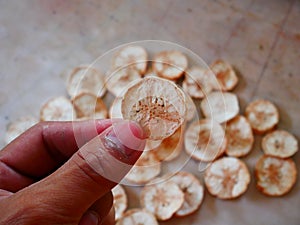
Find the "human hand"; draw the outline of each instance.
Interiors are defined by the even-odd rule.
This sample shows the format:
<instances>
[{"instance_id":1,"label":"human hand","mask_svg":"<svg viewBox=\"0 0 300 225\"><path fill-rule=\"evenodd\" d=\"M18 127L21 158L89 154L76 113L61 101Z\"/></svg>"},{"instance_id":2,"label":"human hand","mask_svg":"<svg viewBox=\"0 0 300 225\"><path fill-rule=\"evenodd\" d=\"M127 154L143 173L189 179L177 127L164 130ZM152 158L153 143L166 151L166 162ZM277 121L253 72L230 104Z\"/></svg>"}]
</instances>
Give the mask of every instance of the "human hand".
<instances>
[{"instance_id":1,"label":"human hand","mask_svg":"<svg viewBox=\"0 0 300 225\"><path fill-rule=\"evenodd\" d=\"M112 124L112 120L102 120L98 121L70 122L45 122L37 124L4 148L0 153L0 225L41 224L95 225L102 224L108 225L114 224L113 201L111 190L127 173L139 157L145 145L145 140L142 139L143 133L142 129L134 122L117 121Z\"/></svg>"}]
</instances>

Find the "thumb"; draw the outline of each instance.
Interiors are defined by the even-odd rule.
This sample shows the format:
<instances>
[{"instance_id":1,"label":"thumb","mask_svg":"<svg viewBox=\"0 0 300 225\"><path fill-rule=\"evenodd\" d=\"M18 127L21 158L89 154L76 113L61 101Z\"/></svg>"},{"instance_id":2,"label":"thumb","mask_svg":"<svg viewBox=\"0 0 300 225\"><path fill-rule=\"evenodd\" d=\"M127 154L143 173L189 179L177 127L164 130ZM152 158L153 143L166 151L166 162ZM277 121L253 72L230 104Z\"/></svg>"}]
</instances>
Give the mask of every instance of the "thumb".
<instances>
[{"instance_id":1,"label":"thumb","mask_svg":"<svg viewBox=\"0 0 300 225\"><path fill-rule=\"evenodd\" d=\"M31 189L31 196L34 195L34 201L39 203L42 207L41 211L44 207L47 215L43 219L48 221L40 221L41 224L50 224L71 223L78 224L83 214L92 206L94 202L101 198L107 193L127 174L141 154L146 142L142 138L143 132L139 125L133 122L123 121L114 124L82 147L60 168L52 174L43 180L31 186L27 190Z\"/></svg>"}]
</instances>

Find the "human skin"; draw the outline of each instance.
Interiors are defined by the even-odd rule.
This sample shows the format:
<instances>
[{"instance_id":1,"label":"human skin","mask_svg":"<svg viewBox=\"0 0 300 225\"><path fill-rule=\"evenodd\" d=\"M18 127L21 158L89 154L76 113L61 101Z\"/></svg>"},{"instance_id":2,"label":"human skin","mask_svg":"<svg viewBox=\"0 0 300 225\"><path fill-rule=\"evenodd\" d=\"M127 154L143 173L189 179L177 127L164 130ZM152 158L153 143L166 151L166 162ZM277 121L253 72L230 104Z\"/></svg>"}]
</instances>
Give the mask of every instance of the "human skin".
<instances>
[{"instance_id":1,"label":"human skin","mask_svg":"<svg viewBox=\"0 0 300 225\"><path fill-rule=\"evenodd\" d=\"M113 198L111 190L127 173L142 153L145 143L142 129L135 122L104 120L68 122L43 122L36 125L21 135L5 147L0 153L0 224L7 225L31 224L82 225L114 224ZM106 172L110 168L116 175L109 173L111 177L106 177ZM116 159L120 160L121 164L115 164ZM107 160L98 161L103 158ZM98 171L103 171L103 175ZM110 166L114 165L113 170Z\"/></svg>"}]
</instances>

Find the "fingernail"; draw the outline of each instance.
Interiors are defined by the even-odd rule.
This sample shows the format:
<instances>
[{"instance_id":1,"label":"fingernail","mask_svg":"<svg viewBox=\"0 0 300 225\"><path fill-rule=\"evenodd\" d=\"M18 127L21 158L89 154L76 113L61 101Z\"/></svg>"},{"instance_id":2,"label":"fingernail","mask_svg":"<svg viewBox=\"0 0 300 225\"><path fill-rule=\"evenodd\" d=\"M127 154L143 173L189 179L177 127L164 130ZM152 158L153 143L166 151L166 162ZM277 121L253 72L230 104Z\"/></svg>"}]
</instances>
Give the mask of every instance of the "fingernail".
<instances>
[{"instance_id":1,"label":"fingernail","mask_svg":"<svg viewBox=\"0 0 300 225\"><path fill-rule=\"evenodd\" d=\"M98 213L97 213L94 211L89 211L85 213L81 219L79 225L96 225L100 224L100 219Z\"/></svg>"}]
</instances>

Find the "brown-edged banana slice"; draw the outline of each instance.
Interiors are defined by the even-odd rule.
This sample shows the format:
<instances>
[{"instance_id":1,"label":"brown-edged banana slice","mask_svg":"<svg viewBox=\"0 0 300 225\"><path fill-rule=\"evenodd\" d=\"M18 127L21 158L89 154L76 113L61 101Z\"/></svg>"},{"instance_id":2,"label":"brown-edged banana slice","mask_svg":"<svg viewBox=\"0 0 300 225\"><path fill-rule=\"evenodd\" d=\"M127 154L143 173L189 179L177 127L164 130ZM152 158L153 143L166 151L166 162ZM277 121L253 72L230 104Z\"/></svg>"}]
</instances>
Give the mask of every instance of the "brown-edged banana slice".
<instances>
[{"instance_id":1,"label":"brown-edged banana slice","mask_svg":"<svg viewBox=\"0 0 300 225\"><path fill-rule=\"evenodd\" d=\"M143 47L134 45L130 45L120 50L116 55L113 60L112 66L114 69L119 68L131 68L137 70L141 75L145 74L147 67L147 53L146 51Z\"/></svg>"},{"instance_id":2,"label":"brown-edged banana slice","mask_svg":"<svg viewBox=\"0 0 300 225\"><path fill-rule=\"evenodd\" d=\"M175 80L180 78L183 74L186 69L187 69L188 63L187 57L182 53L178 51L172 50L174 51L164 51L157 54L154 58L152 65L154 72L155 72L161 77L171 80Z\"/></svg>"},{"instance_id":3,"label":"brown-edged banana slice","mask_svg":"<svg viewBox=\"0 0 300 225\"><path fill-rule=\"evenodd\" d=\"M295 136L294 136L288 132L283 130L276 130L266 135L262 140L262 148L265 154L278 157L281 158L285 158L290 157L295 154L298 150L299 146L298 147L298 142Z\"/></svg>"},{"instance_id":4,"label":"brown-edged banana slice","mask_svg":"<svg viewBox=\"0 0 300 225\"><path fill-rule=\"evenodd\" d=\"M90 66L84 65L80 65L82 66L75 67L70 73L67 82L67 89L68 93L71 97L72 98L82 92L88 92L93 94L97 96L97 97L101 97L105 94L106 90L104 82L104 76L101 72L94 68Z\"/></svg>"},{"instance_id":5,"label":"brown-edged banana slice","mask_svg":"<svg viewBox=\"0 0 300 225\"><path fill-rule=\"evenodd\" d=\"M234 118L226 123L225 128L225 132L228 143L227 142L226 154L230 156L239 157L241 157L247 155L251 150L253 146L254 140L253 132L251 127L249 123L245 117L240 115L239 115Z\"/></svg>"},{"instance_id":6,"label":"brown-edged banana slice","mask_svg":"<svg viewBox=\"0 0 300 225\"><path fill-rule=\"evenodd\" d=\"M123 215L125 211L127 208L128 202L126 193L123 187L119 184L118 183L112 190L114 201L113 199L113 204L115 211L115 220L119 220Z\"/></svg>"},{"instance_id":7,"label":"brown-edged banana slice","mask_svg":"<svg viewBox=\"0 0 300 225\"><path fill-rule=\"evenodd\" d=\"M260 134L266 133L267 132L275 128L279 121L279 114L277 109L275 105L269 101L261 99L259 99L252 102L247 106L245 111L245 115L250 123L251 126L255 133Z\"/></svg>"},{"instance_id":8,"label":"brown-edged banana slice","mask_svg":"<svg viewBox=\"0 0 300 225\"><path fill-rule=\"evenodd\" d=\"M125 178L129 181L138 184L144 184L148 182L160 174L161 170L161 164L154 153L150 150L151 151L144 151L141 156L133 167L126 176Z\"/></svg>"},{"instance_id":9,"label":"brown-edged banana slice","mask_svg":"<svg viewBox=\"0 0 300 225\"><path fill-rule=\"evenodd\" d=\"M141 77L140 73L136 69L126 68L120 68L122 69L117 69L113 72L107 75L106 82L106 87L108 90L110 92L117 97L122 95L122 93L124 93L126 89L131 82L136 80L141 79Z\"/></svg>"},{"instance_id":10,"label":"brown-edged banana slice","mask_svg":"<svg viewBox=\"0 0 300 225\"><path fill-rule=\"evenodd\" d=\"M183 145L183 136L184 128L181 126L170 136L166 138L156 147L151 150L156 156L158 160L163 161L170 161L174 159L179 156L182 151Z\"/></svg>"},{"instance_id":11,"label":"brown-edged banana slice","mask_svg":"<svg viewBox=\"0 0 300 225\"><path fill-rule=\"evenodd\" d=\"M180 217L189 215L198 210L203 200L204 194L204 189L201 183L200 182L193 174L186 172L181 171L174 175L170 180L176 183L182 191L184 194L184 201L182 205L178 211L176 211L175 215Z\"/></svg>"},{"instance_id":12,"label":"brown-edged banana slice","mask_svg":"<svg viewBox=\"0 0 300 225\"><path fill-rule=\"evenodd\" d=\"M221 125L212 120L206 119L193 122L188 128L185 134L184 143L186 152L194 158L198 160L207 162L212 161L224 153L227 145L227 141L226 139L224 130Z\"/></svg>"},{"instance_id":13,"label":"brown-edged banana slice","mask_svg":"<svg viewBox=\"0 0 300 225\"><path fill-rule=\"evenodd\" d=\"M231 157L224 157L214 162L209 166L205 172L204 181L209 193L221 199L231 199L236 198L240 196L245 193L247 189L250 182L250 174L248 169L245 163L237 158Z\"/></svg>"},{"instance_id":14,"label":"brown-edged banana slice","mask_svg":"<svg viewBox=\"0 0 300 225\"><path fill-rule=\"evenodd\" d=\"M102 99L93 94L85 92L83 92L73 98L72 102L76 111L77 117L80 118L101 119L107 118L108 114L108 112L105 104L102 100Z\"/></svg>"},{"instance_id":15,"label":"brown-edged banana slice","mask_svg":"<svg viewBox=\"0 0 300 225\"><path fill-rule=\"evenodd\" d=\"M121 107L122 114L124 119L132 120L137 122L141 125L149 139L156 140L166 138L172 134L181 126L185 119L186 112L185 95L173 82L157 77L145 77L129 88L123 97Z\"/></svg>"},{"instance_id":16,"label":"brown-edged banana slice","mask_svg":"<svg viewBox=\"0 0 300 225\"><path fill-rule=\"evenodd\" d=\"M144 209L130 209L124 214L116 224L117 225L159 225L154 215L148 211Z\"/></svg>"},{"instance_id":17,"label":"brown-edged banana slice","mask_svg":"<svg viewBox=\"0 0 300 225\"><path fill-rule=\"evenodd\" d=\"M76 119L76 113L74 108L70 100L63 96L59 96L51 99L42 106L40 112L40 120L43 121L71 121L75 119Z\"/></svg>"},{"instance_id":18,"label":"brown-edged banana slice","mask_svg":"<svg viewBox=\"0 0 300 225\"><path fill-rule=\"evenodd\" d=\"M217 121L215 122L221 123L225 122L233 118L238 114L240 109L237 96L235 94L227 92L210 92L202 101L200 106L203 113L206 118L212 118L210 119Z\"/></svg>"},{"instance_id":19,"label":"brown-edged banana slice","mask_svg":"<svg viewBox=\"0 0 300 225\"><path fill-rule=\"evenodd\" d=\"M203 98L209 93L213 90L212 74L208 72L209 71L205 69L200 67L192 67L185 72L185 78L182 84L182 86L183 90L189 94L192 98L201 99Z\"/></svg>"},{"instance_id":20,"label":"brown-edged banana slice","mask_svg":"<svg viewBox=\"0 0 300 225\"><path fill-rule=\"evenodd\" d=\"M232 66L228 63L222 60L217 60L211 65L211 69L214 74L215 74L216 80L215 84L214 86L215 90L226 91L230 91L234 89L238 83L238 78Z\"/></svg>"},{"instance_id":21,"label":"brown-edged banana slice","mask_svg":"<svg viewBox=\"0 0 300 225\"><path fill-rule=\"evenodd\" d=\"M157 219L162 221L170 219L174 213L178 211L182 205L184 201L184 194L175 182L171 181L165 181L167 182L162 182L144 187L141 193L141 205L147 210L155 215Z\"/></svg>"},{"instance_id":22,"label":"brown-edged banana slice","mask_svg":"<svg viewBox=\"0 0 300 225\"><path fill-rule=\"evenodd\" d=\"M32 116L25 116L20 118L10 123L7 128L4 140L4 141L7 145L9 143L21 134L31 127L38 123L38 119Z\"/></svg>"},{"instance_id":23,"label":"brown-edged banana slice","mask_svg":"<svg viewBox=\"0 0 300 225\"><path fill-rule=\"evenodd\" d=\"M255 167L256 183L257 188L264 194L270 196L281 196L289 192L292 188L296 182L297 176L297 170L296 166L294 162L291 158L283 159L271 156L263 155L257 162Z\"/></svg>"}]
</instances>

